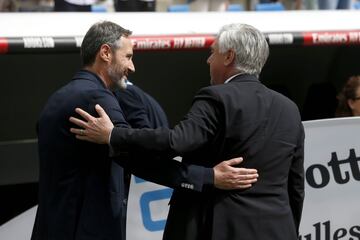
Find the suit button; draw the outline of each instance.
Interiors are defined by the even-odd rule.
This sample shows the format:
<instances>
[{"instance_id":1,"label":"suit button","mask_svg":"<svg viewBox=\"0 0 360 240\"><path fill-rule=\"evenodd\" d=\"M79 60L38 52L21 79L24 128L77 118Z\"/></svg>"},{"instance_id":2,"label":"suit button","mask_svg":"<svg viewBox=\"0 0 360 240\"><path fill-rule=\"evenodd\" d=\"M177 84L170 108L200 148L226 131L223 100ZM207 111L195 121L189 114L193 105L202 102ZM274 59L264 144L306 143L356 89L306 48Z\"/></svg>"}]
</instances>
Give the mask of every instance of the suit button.
<instances>
[{"instance_id":1,"label":"suit button","mask_svg":"<svg viewBox=\"0 0 360 240\"><path fill-rule=\"evenodd\" d=\"M127 204L127 199L123 199L123 205L126 206Z\"/></svg>"}]
</instances>

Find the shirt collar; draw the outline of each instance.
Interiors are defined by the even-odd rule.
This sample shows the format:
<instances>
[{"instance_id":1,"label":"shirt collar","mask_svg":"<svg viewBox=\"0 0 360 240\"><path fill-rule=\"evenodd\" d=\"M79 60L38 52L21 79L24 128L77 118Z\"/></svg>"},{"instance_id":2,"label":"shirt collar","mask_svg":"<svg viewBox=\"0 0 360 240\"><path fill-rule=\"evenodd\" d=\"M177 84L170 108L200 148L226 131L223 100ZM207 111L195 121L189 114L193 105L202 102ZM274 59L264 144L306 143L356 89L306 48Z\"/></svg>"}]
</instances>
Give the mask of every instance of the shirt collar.
<instances>
[{"instance_id":1,"label":"shirt collar","mask_svg":"<svg viewBox=\"0 0 360 240\"><path fill-rule=\"evenodd\" d=\"M229 82L237 76L241 75L243 73L238 73L228 78L224 83L225 84Z\"/></svg>"}]
</instances>

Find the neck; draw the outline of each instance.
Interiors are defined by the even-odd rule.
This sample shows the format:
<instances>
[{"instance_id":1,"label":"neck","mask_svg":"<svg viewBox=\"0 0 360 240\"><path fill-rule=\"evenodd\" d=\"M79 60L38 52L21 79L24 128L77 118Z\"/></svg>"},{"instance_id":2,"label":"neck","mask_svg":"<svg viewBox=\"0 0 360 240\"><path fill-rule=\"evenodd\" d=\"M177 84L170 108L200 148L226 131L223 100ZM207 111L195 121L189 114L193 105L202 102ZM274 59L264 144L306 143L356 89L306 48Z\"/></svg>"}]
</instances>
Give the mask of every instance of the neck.
<instances>
[{"instance_id":1,"label":"neck","mask_svg":"<svg viewBox=\"0 0 360 240\"><path fill-rule=\"evenodd\" d=\"M225 75L225 79L227 79L237 74L240 74L240 71L236 69L232 68L234 69L229 70Z\"/></svg>"},{"instance_id":2,"label":"neck","mask_svg":"<svg viewBox=\"0 0 360 240\"><path fill-rule=\"evenodd\" d=\"M95 65L91 65L93 66L88 66L84 67L84 69L94 73L95 74L100 78L106 87L106 88L110 89L110 84L111 80L108 77L106 71L104 71L104 68L99 67Z\"/></svg>"}]
</instances>

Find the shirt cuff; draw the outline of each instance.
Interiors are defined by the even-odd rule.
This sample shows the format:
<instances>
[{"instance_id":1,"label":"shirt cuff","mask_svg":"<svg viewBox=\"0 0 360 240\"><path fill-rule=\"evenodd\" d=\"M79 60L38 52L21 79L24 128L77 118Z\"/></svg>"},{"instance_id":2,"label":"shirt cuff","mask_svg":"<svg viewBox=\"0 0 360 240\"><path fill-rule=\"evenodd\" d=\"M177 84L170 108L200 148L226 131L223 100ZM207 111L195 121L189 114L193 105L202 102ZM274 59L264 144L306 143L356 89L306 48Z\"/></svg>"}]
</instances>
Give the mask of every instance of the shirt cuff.
<instances>
[{"instance_id":1,"label":"shirt cuff","mask_svg":"<svg viewBox=\"0 0 360 240\"><path fill-rule=\"evenodd\" d=\"M110 133L108 139L108 143L111 147L111 138L114 127L115 128L114 126Z\"/></svg>"},{"instance_id":2,"label":"shirt cuff","mask_svg":"<svg viewBox=\"0 0 360 240\"><path fill-rule=\"evenodd\" d=\"M111 139L112 133L114 128L113 128L109 135L108 143L109 149L109 156L112 157L116 156L115 151L112 145L111 144Z\"/></svg>"}]
</instances>

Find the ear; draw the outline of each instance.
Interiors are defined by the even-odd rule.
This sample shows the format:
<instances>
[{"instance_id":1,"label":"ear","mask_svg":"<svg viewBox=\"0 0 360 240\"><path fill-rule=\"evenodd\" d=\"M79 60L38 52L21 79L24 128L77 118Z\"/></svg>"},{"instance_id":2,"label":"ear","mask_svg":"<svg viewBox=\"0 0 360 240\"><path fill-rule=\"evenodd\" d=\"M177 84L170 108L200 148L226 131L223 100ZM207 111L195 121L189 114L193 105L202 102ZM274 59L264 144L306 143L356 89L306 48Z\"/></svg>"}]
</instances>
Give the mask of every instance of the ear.
<instances>
[{"instance_id":1,"label":"ear","mask_svg":"<svg viewBox=\"0 0 360 240\"><path fill-rule=\"evenodd\" d=\"M99 56L101 60L102 59L105 62L111 62L112 58L112 51L109 45L108 44L105 44L101 45L99 52Z\"/></svg>"},{"instance_id":2,"label":"ear","mask_svg":"<svg viewBox=\"0 0 360 240\"><path fill-rule=\"evenodd\" d=\"M228 50L225 54L224 64L225 66L229 66L234 62L235 58L235 53L234 51L230 49L231 50Z\"/></svg>"},{"instance_id":3,"label":"ear","mask_svg":"<svg viewBox=\"0 0 360 240\"><path fill-rule=\"evenodd\" d=\"M350 99L349 100L348 98L347 103L351 110L355 109L354 108L354 100Z\"/></svg>"}]
</instances>

